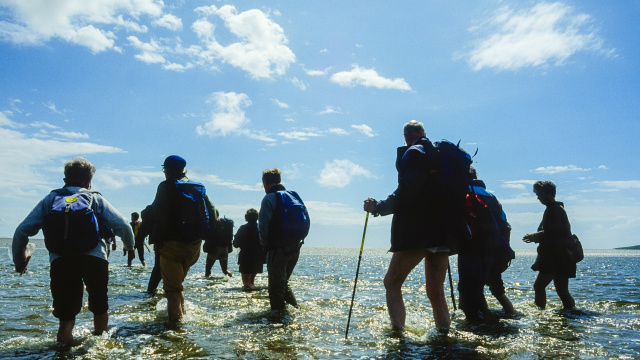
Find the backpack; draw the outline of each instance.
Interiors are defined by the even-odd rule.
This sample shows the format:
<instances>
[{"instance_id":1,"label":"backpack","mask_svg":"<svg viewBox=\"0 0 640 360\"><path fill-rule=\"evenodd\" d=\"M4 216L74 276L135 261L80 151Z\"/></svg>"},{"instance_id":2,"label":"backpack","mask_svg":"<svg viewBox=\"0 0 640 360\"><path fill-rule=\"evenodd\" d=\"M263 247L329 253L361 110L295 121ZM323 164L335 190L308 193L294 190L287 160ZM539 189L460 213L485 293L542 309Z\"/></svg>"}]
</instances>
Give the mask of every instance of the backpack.
<instances>
[{"instance_id":1,"label":"backpack","mask_svg":"<svg viewBox=\"0 0 640 360\"><path fill-rule=\"evenodd\" d=\"M44 217L43 226L42 228L46 247L49 252L66 255L67 254L80 254L91 250L99 244L100 240L100 235L98 221L92 208L93 202L94 192L84 191L73 193L70 190L64 189L52 190L57 194L54 198L50 212Z\"/></svg>"},{"instance_id":2,"label":"backpack","mask_svg":"<svg viewBox=\"0 0 640 360\"><path fill-rule=\"evenodd\" d=\"M437 196L443 201L443 205L454 212L462 213L464 210L466 197L472 182L471 176L469 172L470 167L473 161L470 155L459 146L459 141L457 146L446 140L442 140L433 144L437 159L435 172L437 175L437 181L433 191L437 191Z\"/></svg>"},{"instance_id":3,"label":"backpack","mask_svg":"<svg viewBox=\"0 0 640 360\"><path fill-rule=\"evenodd\" d=\"M210 208L205 200L206 194L206 190L203 184L189 181L176 180L175 184L181 196L179 205L180 209L179 231L182 241L188 243L207 238L213 229L211 222L212 218Z\"/></svg>"},{"instance_id":4,"label":"backpack","mask_svg":"<svg viewBox=\"0 0 640 360\"><path fill-rule=\"evenodd\" d=\"M573 234L569 240L569 251L575 263L577 263L583 260L584 258L584 253L582 245L577 235Z\"/></svg>"},{"instance_id":5,"label":"backpack","mask_svg":"<svg viewBox=\"0 0 640 360\"><path fill-rule=\"evenodd\" d=\"M233 233L234 225L234 221L225 217L219 219L215 229L205 240L203 248L203 252L215 252L217 247L227 247L228 254L232 252L233 248L232 244L234 235Z\"/></svg>"},{"instance_id":6,"label":"backpack","mask_svg":"<svg viewBox=\"0 0 640 360\"><path fill-rule=\"evenodd\" d=\"M310 219L306 207L300 197L295 191L284 190L276 192L277 204L281 217L277 224L278 228L277 233L283 242L283 246L294 245L302 241L308 235L310 227Z\"/></svg>"}]
</instances>

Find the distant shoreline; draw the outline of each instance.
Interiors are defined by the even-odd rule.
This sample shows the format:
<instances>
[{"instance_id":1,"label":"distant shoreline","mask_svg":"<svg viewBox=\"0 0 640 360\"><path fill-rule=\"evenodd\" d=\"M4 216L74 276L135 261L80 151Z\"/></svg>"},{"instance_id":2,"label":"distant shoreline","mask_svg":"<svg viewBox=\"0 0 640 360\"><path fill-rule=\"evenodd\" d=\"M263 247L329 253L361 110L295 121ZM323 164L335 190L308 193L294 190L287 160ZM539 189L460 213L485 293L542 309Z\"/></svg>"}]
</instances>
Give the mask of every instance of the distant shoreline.
<instances>
[{"instance_id":1,"label":"distant shoreline","mask_svg":"<svg viewBox=\"0 0 640 360\"><path fill-rule=\"evenodd\" d=\"M640 245L634 245L636 246L622 247L615 248L613 249L620 250L640 250Z\"/></svg>"}]
</instances>

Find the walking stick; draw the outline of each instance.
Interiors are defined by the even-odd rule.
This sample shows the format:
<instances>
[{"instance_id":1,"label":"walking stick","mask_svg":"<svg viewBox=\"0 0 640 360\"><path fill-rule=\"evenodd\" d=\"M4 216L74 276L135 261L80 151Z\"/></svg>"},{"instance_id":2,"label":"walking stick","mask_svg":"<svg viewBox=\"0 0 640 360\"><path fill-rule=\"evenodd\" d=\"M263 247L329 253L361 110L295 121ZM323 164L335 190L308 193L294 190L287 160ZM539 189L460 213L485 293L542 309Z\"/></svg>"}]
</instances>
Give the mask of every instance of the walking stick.
<instances>
[{"instance_id":1,"label":"walking stick","mask_svg":"<svg viewBox=\"0 0 640 360\"><path fill-rule=\"evenodd\" d=\"M362 239L357 267L354 283L353 292L349 311L348 318L345 335L345 339L348 339L348 334L350 322L355 295L359 271L360 266L362 257L363 249L365 238L369 215L369 212L367 212Z\"/></svg>"},{"instance_id":2,"label":"walking stick","mask_svg":"<svg viewBox=\"0 0 640 360\"><path fill-rule=\"evenodd\" d=\"M456 302L455 300L453 284L450 265L448 262L448 273L450 285L452 301L453 305L454 311L457 310Z\"/></svg>"}]
</instances>

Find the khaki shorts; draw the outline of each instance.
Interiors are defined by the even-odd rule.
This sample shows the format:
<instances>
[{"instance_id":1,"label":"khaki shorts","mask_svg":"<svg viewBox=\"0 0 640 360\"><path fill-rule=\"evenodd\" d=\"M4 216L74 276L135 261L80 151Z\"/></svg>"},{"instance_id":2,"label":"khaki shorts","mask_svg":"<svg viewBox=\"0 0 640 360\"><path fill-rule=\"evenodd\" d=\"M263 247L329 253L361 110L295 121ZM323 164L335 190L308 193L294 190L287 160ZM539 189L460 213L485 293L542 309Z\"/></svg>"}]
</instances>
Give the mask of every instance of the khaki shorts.
<instances>
[{"instance_id":1,"label":"khaki shorts","mask_svg":"<svg viewBox=\"0 0 640 360\"><path fill-rule=\"evenodd\" d=\"M201 243L200 241L190 244L186 244L181 242L171 241L162 243L159 251L160 255L160 265L164 289L165 293L170 292L180 292L184 290L182 284L185 279L189 269L193 265L197 262L200 255Z\"/></svg>"}]
</instances>

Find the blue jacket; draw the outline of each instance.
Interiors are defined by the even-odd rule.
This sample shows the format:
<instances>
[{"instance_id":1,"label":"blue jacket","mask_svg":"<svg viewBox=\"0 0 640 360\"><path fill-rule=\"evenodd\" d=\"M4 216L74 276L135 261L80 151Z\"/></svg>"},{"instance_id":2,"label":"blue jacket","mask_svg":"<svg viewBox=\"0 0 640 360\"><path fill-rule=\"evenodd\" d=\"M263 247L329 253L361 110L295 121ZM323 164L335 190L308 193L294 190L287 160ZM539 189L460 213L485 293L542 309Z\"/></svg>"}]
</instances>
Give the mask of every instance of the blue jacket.
<instances>
[{"instance_id":1,"label":"blue jacket","mask_svg":"<svg viewBox=\"0 0 640 360\"><path fill-rule=\"evenodd\" d=\"M34 236L41 230L44 221L44 217L50 213L54 199L57 194L51 191L45 198L41 200L17 228L13 236L12 249L13 257L16 268L20 268L23 264L25 250L30 238ZM100 225L104 224L123 240L124 250L133 250L134 244L134 239L133 232L126 218L121 215L111 204L98 193L94 193L94 199L92 207ZM85 254L107 260L107 244L102 238L97 246ZM74 193L84 189L80 187L72 186L67 186L66 188ZM50 252L50 263L62 255Z\"/></svg>"}]
</instances>

